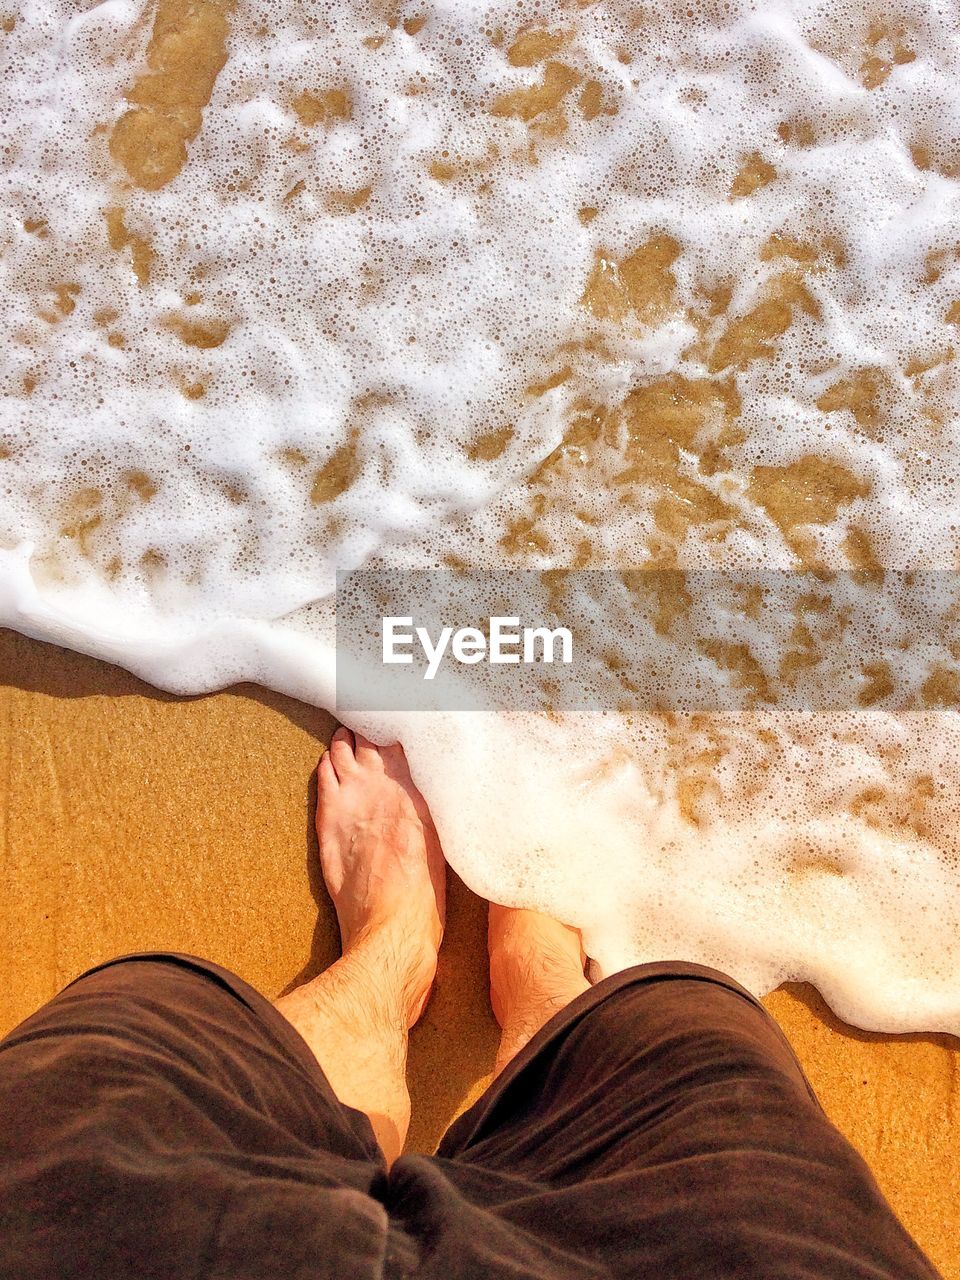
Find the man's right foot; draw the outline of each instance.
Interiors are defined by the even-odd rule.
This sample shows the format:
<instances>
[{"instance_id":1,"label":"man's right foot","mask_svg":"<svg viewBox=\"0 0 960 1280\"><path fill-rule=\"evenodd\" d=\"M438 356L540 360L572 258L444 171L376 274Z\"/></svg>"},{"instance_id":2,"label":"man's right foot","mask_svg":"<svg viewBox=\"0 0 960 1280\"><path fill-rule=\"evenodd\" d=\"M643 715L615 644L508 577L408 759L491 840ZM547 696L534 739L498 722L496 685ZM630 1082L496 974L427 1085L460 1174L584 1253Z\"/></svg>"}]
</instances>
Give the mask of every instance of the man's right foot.
<instances>
[{"instance_id":1,"label":"man's right foot","mask_svg":"<svg viewBox=\"0 0 960 1280\"><path fill-rule=\"evenodd\" d=\"M579 932L538 912L507 908L490 903L488 932L491 1002L503 1032L495 1066L495 1075L499 1073L549 1019L591 986L583 970L586 963Z\"/></svg>"}]
</instances>

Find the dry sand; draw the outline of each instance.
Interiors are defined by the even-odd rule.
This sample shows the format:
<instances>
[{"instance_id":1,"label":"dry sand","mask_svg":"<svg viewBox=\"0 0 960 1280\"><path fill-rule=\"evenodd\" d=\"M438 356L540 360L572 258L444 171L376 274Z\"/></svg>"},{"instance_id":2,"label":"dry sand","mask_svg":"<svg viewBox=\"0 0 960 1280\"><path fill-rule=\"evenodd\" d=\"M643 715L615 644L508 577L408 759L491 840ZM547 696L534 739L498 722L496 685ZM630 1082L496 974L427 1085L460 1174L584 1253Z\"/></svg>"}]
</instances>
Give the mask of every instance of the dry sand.
<instances>
[{"instance_id":1,"label":"dry sand","mask_svg":"<svg viewBox=\"0 0 960 1280\"><path fill-rule=\"evenodd\" d=\"M330 716L249 686L193 701L166 697L115 668L0 630L0 849L2 853L0 1034L5 1032L85 968L111 955L144 949L171 948L211 957L273 996L317 971L337 955L336 925L319 880L312 823L315 761L334 724ZM948 1280L960 1280L960 1119L957 1042L941 1036L884 1037L852 1031L832 1016L812 989L800 987L775 992L766 1003L785 1029L830 1116L864 1155L900 1216ZM491 1067L496 1037L485 989L484 904L456 881L452 886L447 936L434 999L412 1038L410 1076L414 1108L410 1147L429 1151L455 1113L482 1090Z\"/></svg>"}]
</instances>

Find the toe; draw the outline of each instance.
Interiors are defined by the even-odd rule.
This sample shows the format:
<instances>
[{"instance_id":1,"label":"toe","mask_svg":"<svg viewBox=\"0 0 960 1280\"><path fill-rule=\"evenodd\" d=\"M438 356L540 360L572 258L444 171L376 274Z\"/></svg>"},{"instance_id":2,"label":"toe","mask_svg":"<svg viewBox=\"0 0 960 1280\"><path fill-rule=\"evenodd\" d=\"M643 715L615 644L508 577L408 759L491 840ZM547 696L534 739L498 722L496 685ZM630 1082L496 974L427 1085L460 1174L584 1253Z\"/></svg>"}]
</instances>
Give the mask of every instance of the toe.
<instances>
[{"instance_id":1,"label":"toe","mask_svg":"<svg viewBox=\"0 0 960 1280\"><path fill-rule=\"evenodd\" d=\"M361 735L356 734L356 759L358 764L365 769L373 769L382 773L383 763L380 749L372 742Z\"/></svg>"},{"instance_id":2,"label":"toe","mask_svg":"<svg viewBox=\"0 0 960 1280\"><path fill-rule=\"evenodd\" d=\"M315 815L315 825L322 852L324 844L324 831L331 818L335 816L337 809L337 802L340 783L329 750L321 757L317 770L317 799Z\"/></svg>"},{"instance_id":3,"label":"toe","mask_svg":"<svg viewBox=\"0 0 960 1280\"><path fill-rule=\"evenodd\" d=\"M328 753L337 777L340 781L356 768L353 734L347 729L339 728L333 736Z\"/></svg>"},{"instance_id":4,"label":"toe","mask_svg":"<svg viewBox=\"0 0 960 1280\"><path fill-rule=\"evenodd\" d=\"M329 751L326 751L320 759L318 767L318 799L322 802L325 796L336 791L339 786L339 781Z\"/></svg>"},{"instance_id":5,"label":"toe","mask_svg":"<svg viewBox=\"0 0 960 1280\"><path fill-rule=\"evenodd\" d=\"M403 748L400 743L395 743L380 749L384 768L388 776L410 789L413 786L409 768Z\"/></svg>"}]
</instances>

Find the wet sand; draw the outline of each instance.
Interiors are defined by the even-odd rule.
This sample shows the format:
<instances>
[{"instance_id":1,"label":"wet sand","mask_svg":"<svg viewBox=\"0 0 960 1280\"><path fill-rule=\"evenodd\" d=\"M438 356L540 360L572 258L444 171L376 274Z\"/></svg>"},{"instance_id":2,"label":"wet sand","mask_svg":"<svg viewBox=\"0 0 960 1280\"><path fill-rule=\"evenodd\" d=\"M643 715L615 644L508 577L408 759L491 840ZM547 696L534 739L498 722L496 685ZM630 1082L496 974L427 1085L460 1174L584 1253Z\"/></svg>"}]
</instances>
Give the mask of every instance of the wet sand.
<instances>
[{"instance_id":1,"label":"wet sand","mask_svg":"<svg viewBox=\"0 0 960 1280\"><path fill-rule=\"evenodd\" d=\"M113 954L166 947L208 956L234 970L272 997L314 973L337 956L337 929L319 877L312 823L315 763L335 724L329 715L250 686L195 700L171 698L104 664L0 630L0 842L3 892L0 896L0 1033L5 1032L85 968ZM884 1037L857 1032L838 1022L811 988L794 987L774 993L766 1003L784 1028L831 1117L864 1155L900 1216L948 1280L960 1280L960 1101L960 1044L943 1036ZM453 877L447 933L435 995L411 1042L412 1149L429 1151L455 1113L484 1088L492 1063L497 1031L486 998L483 903Z\"/></svg>"}]
</instances>

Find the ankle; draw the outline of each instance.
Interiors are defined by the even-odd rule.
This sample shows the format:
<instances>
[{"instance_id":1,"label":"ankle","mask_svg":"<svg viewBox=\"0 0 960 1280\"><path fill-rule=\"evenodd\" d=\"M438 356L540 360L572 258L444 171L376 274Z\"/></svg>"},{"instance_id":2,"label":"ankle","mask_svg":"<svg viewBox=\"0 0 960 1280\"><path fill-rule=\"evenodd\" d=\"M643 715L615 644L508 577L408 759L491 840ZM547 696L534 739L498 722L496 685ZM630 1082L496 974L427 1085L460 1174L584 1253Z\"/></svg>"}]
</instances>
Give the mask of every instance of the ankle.
<instances>
[{"instance_id":1,"label":"ankle","mask_svg":"<svg viewBox=\"0 0 960 1280\"><path fill-rule=\"evenodd\" d=\"M491 906L489 922L490 994L495 1015L502 1029L502 1037L495 1067L496 1074L554 1016L592 985L584 974L584 956L578 932L540 913Z\"/></svg>"},{"instance_id":2,"label":"ankle","mask_svg":"<svg viewBox=\"0 0 960 1280\"><path fill-rule=\"evenodd\" d=\"M491 990L495 1011L502 1026L539 1019L543 1022L591 986L580 966L566 953L547 950L538 952L493 954L490 962Z\"/></svg>"},{"instance_id":3,"label":"ankle","mask_svg":"<svg viewBox=\"0 0 960 1280\"><path fill-rule=\"evenodd\" d=\"M565 961L554 965L540 957L535 980L520 984L508 982L497 985L493 975L491 982L491 1000L501 1028L501 1037L493 1073L497 1076L512 1058L554 1017L592 986L584 974Z\"/></svg>"},{"instance_id":4,"label":"ankle","mask_svg":"<svg viewBox=\"0 0 960 1280\"><path fill-rule=\"evenodd\" d=\"M422 929L406 927L402 921L394 919L383 924L366 926L357 933L338 964L362 972L367 990L377 992L369 1007L370 1016L381 1028L399 1026L404 1036L421 1014L436 974L439 945L434 945Z\"/></svg>"},{"instance_id":5,"label":"ankle","mask_svg":"<svg viewBox=\"0 0 960 1280\"><path fill-rule=\"evenodd\" d=\"M536 912L500 912L491 917L489 944L491 990L495 1011L501 1024L514 1019L518 1010L561 1007L590 985L584 973L584 959L578 933Z\"/></svg>"}]
</instances>

